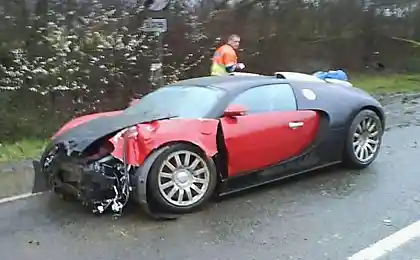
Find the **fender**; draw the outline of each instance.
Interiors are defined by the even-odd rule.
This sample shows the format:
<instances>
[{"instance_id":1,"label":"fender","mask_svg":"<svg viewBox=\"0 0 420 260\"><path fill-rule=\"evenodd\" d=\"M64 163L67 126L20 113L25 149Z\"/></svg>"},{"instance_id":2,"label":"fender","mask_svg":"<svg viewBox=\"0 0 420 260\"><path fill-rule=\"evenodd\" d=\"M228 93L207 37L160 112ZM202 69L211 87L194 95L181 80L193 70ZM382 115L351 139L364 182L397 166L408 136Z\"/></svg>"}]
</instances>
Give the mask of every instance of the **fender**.
<instances>
[{"instance_id":1,"label":"fender","mask_svg":"<svg viewBox=\"0 0 420 260\"><path fill-rule=\"evenodd\" d=\"M135 180L134 181L136 187L134 193L131 193L134 195L133 199L138 202L144 211L151 217L157 220L176 220L179 216L160 212L152 207L154 206L148 204L147 193L147 178L154 161L165 151L171 146L166 146L152 152L146 159L142 165L138 168L134 176Z\"/></svg>"},{"instance_id":2,"label":"fender","mask_svg":"<svg viewBox=\"0 0 420 260\"><path fill-rule=\"evenodd\" d=\"M216 141L217 127L220 121L211 119L210 120L172 119L173 120L157 121L147 124L138 125L130 130L122 134L118 140L114 139L113 142L117 149L114 150L113 155L122 158L124 149L122 148L125 142L128 144L127 151L128 153L126 157L127 163L139 166L134 175L133 183L136 190L132 193L135 201L137 201L145 212L151 217L157 220L173 220L178 219L179 215L162 212L149 202L147 195L147 184L148 176L152 166L156 159L174 143L185 141L196 145L202 149L207 156L212 167L215 167L211 156L217 153L217 145Z\"/></svg>"},{"instance_id":3,"label":"fender","mask_svg":"<svg viewBox=\"0 0 420 260\"><path fill-rule=\"evenodd\" d=\"M142 165L136 171L134 175L135 190L133 194L134 195L133 199L138 203L139 203L143 210L151 217L157 220L174 220L178 219L180 215L174 214L170 214L163 212L158 209L154 208L154 205L149 203L147 195L147 182L149 174L153 164L158 157L164 152L172 146L170 144L153 151L146 159ZM215 164L211 157L207 157L209 164L213 171L217 172Z\"/></svg>"},{"instance_id":4,"label":"fender","mask_svg":"<svg viewBox=\"0 0 420 260\"><path fill-rule=\"evenodd\" d=\"M169 120L155 121L150 123L140 124L122 131L109 140L114 144L112 155L123 162L124 149L127 152L125 158L128 164L136 166L141 166L149 155L155 150L172 143L183 142L188 142L202 149L205 153L210 158L218 152L216 140L217 128L219 121L214 119L173 119Z\"/></svg>"}]
</instances>

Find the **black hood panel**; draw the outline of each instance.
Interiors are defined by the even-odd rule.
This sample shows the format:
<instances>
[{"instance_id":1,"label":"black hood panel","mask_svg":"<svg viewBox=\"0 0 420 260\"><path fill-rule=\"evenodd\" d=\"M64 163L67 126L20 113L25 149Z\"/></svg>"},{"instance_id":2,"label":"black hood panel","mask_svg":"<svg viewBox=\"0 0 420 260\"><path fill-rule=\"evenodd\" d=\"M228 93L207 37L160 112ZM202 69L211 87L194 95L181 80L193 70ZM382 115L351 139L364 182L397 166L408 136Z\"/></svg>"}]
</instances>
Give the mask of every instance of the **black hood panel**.
<instances>
[{"instance_id":1,"label":"black hood panel","mask_svg":"<svg viewBox=\"0 0 420 260\"><path fill-rule=\"evenodd\" d=\"M70 129L55 138L48 146L46 150L57 144L65 144L72 151L81 152L97 140L106 136L117 132L123 129L140 123L144 123L162 119L166 117L149 115L129 114L122 113L114 116L104 116L94 119Z\"/></svg>"}]
</instances>

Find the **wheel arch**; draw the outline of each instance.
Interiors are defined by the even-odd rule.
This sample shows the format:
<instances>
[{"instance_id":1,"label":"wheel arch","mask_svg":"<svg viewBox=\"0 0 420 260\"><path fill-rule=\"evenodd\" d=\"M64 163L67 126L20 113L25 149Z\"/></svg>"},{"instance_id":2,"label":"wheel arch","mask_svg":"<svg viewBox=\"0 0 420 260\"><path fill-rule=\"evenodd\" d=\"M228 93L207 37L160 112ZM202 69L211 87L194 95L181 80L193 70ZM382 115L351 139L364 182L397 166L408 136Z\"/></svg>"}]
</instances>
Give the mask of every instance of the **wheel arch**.
<instances>
[{"instance_id":1,"label":"wheel arch","mask_svg":"<svg viewBox=\"0 0 420 260\"><path fill-rule=\"evenodd\" d=\"M358 113L363 110L371 110L377 114L377 115L380 119L383 127L385 127L385 115L382 110L375 106L371 105L365 105L367 106L363 106Z\"/></svg>"},{"instance_id":2,"label":"wheel arch","mask_svg":"<svg viewBox=\"0 0 420 260\"><path fill-rule=\"evenodd\" d=\"M174 140L172 141L166 142L161 144L153 149L150 153L146 158L150 156L154 151L165 148L166 146L170 146L178 144L186 144L191 146L199 150L205 155L210 158L213 156L214 156L214 154L210 155L208 154L204 148L203 148L198 144L194 142L185 140Z\"/></svg>"},{"instance_id":3,"label":"wheel arch","mask_svg":"<svg viewBox=\"0 0 420 260\"><path fill-rule=\"evenodd\" d=\"M215 156L217 156L217 151L216 153L208 154L205 149L198 144L194 142L186 140L174 140L172 141L166 142L161 144L152 150L151 151L144 161L145 162L149 160L149 158L153 160L151 163L150 167L147 171L147 175L145 179L147 186L148 176L151 167L156 159L162 152L174 145L183 144L189 145L193 148L197 149L201 154L199 155L204 156L209 160L214 160ZM155 154L159 154L156 157ZM214 161L210 163L215 163Z\"/></svg>"},{"instance_id":4,"label":"wheel arch","mask_svg":"<svg viewBox=\"0 0 420 260\"><path fill-rule=\"evenodd\" d=\"M369 110L374 112L380 119L383 126L385 126L385 114L383 110L379 107L371 104L362 104L353 109L349 115L347 117L345 123L346 127L349 128L352 123L353 119L362 111L365 110Z\"/></svg>"},{"instance_id":5,"label":"wheel arch","mask_svg":"<svg viewBox=\"0 0 420 260\"><path fill-rule=\"evenodd\" d=\"M347 119L346 124L346 131L345 140L350 130L350 127L354 119L361 111L368 110L372 111L378 116L381 121L382 125L382 127L385 127L385 115L383 111L379 108L377 106L371 105L364 105L359 108L360 109L355 109L349 116Z\"/></svg>"},{"instance_id":6,"label":"wheel arch","mask_svg":"<svg viewBox=\"0 0 420 260\"><path fill-rule=\"evenodd\" d=\"M186 144L191 146L195 148L202 153L201 155L206 157L210 163L210 167L212 167L216 170L218 181L219 183L219 173L215 164L214 158L217 153L216 153L211 156L208 155L205 150L197 144L193 142L185 140L174 140L162 144L151 150L145 159L143 163L136 171L134 175L135 191L134 200L140 204L144 208L149 212L155 211L160 209L154 209L152 205L149 204L149 186L148 184L150 171L156 159L172 146L178 144Z\"/></svg>"},{"instance_id":7,"label":"wheel arch","mask_svg":"<svg viewBox=\"0 0 420 260\"><path fill-rule=\"evenodd\" d=\"M385 131L384 124L384 115L382 111L377 107L368 105L361 108L356 113L349 124L346 136L347 140L346 141L346 145L343 151L343 160L344 164L350 168L361 169L366 167L370 165L376 158L378 154L382 139L382 135ZM353 153L353 151L349 151L353 145L349 143L353 138L349 134L353 132L356 126L354 126L354 121L360 114L361 116L363 112L372 114L370 116L376 115L382 125L382 132L378 139L379 143L377 149L378 149L373 156L369 161L365 162L355 161L359 159L357 159ZM358 123L360 125L360 118ZM361 120L365 120L362 117Z\"/></svg>"}]
</instances>

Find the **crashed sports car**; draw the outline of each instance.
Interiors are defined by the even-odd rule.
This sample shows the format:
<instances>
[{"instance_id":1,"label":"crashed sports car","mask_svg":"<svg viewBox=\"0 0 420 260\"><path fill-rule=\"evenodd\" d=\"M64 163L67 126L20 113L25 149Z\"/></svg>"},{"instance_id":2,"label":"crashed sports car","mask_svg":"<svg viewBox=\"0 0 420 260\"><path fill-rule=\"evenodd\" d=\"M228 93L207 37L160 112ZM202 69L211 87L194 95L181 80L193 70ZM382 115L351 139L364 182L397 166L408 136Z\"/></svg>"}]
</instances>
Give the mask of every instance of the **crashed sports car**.
<instances>
[{"instance_id":1,"label":"crashed sports car","mask_svg":"<svg viewBox=\"0 0 420 260\"><path fill-rule=\"evenodd\" d=\"M109 208L119 215L130 198L139 203L150 215L159 216L183 214L200 208L214 196L223 195L335 164L361 169L370 165L378 155L385 126L385 116L381 104L371 96L358 88L324 80L305 74L284 72L273 75L239 74L231 76L217 76L194 78L167 85L144 96L124 110L92 114L73 119L61 127L48 144L39 161L33 161L36 174L34 192L39 192L43 188L78 199L97 213L102 213Z\"/></svg>"}]
</instances>

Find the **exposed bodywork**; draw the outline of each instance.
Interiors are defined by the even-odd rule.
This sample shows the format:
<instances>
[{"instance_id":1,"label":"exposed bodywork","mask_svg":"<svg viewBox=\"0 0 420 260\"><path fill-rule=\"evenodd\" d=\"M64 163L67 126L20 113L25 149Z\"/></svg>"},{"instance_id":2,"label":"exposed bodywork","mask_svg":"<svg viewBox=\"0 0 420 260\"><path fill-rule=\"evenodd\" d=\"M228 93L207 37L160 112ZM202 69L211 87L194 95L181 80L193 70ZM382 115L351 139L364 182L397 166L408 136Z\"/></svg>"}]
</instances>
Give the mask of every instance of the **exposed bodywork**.
<instances>
[{"instance_id":1,"label":"exposed bodywork","mask_svg":"<svg viewBox=\"0 0 420 260\"><path fill-rule=\"evenodd\" d=\"M346 136L353 118L364 108L368 108L376 113L384 126L385 122L384 112L378 101L363 91L356 88L344 86L317 79L311 80L288 79L283 76L236 75L236 76L195 78L171 84L166 88L192 86L220 89L220 94L201 117L184 117L170 114L137 112L135 109L109 112L72 120L56 133L42 155L40 161L33 161L37 177L34 192L40 191L40 186L45 186L59 193L73 194L85 204L90 206L94 212L103 213L109 206L115 213L121 213L130 196L140 203L149 214L156 216L168 216L160 209L154 208L148 197L148 177L152 167L158 157L174 143L185 143L201 150L219 176L216 194L222 195L341 162L346 140ZM259 86L268 86L275 84L284 84L292 88L296 105L295 109L242 116L224 116L232 100L244 91Z\"/></svg>"},{"instance_id":2,"label":"exposed bodywork","mask_svg":"<svg viewBox=\"0 0 420 260\"><path fill-rule=\"evenodd\" d=\"M198 120L194 119L181 119L174 121L163 118L146 118L141 121L137 115L125 115L119 113L115 115L103 114L82 124L78 124L52 139L41 159L41 163L35 162L34 167L38 173L47 177L47 185L59 193L71 193L80 199L95 212L101 213L111 205L114 212L120 213L123 207L127 203L130 191L134 188L131 182L139 167L143 165L147 157L156 149L171 142L189 142L203 149L210 158L217 153L216 140L217 120L211 119ZM75 183L71 186L55 177L59 174L68 182ZM93 183L102 186L96 190L91 187ZM109 143L114 147L108 150ZM96 145L99 141L103 146ZM102 199L105 195L106 199Z\"/></svg>"}]
</instances>

